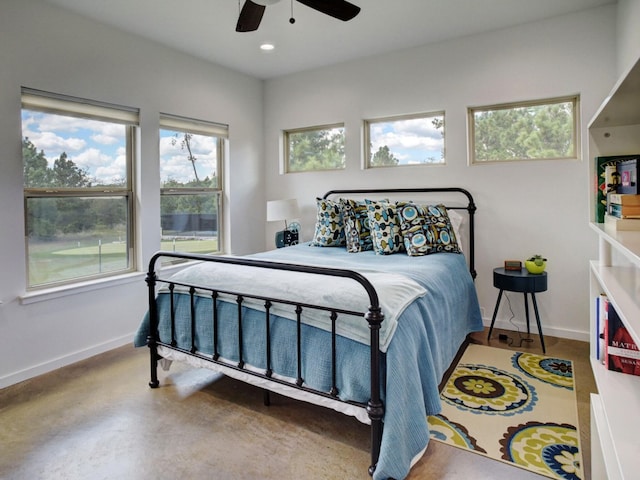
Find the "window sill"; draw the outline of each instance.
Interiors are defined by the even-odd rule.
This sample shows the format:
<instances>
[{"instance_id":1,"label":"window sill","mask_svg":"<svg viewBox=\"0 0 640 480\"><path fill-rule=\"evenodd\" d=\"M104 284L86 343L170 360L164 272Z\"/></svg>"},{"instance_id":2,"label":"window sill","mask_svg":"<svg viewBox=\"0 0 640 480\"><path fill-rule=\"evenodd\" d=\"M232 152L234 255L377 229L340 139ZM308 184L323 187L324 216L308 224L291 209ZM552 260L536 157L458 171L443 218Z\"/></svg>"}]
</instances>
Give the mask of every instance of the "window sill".
<instances>
[{"instance_id":1,"label":"window sill","mask_svg":"<svg viewBox=\"0 0 640 480\"><path fill-rule=\"evenodd\" d=\"M28 292L23 295L18 297L21 305L26 305L59 298L72 295L80 294L109 287L123 285L141 281L146 277L146 272L134 272L126 274L84 282L71 285L67 285L34 291Z\"/></svg>"}]
</instances>

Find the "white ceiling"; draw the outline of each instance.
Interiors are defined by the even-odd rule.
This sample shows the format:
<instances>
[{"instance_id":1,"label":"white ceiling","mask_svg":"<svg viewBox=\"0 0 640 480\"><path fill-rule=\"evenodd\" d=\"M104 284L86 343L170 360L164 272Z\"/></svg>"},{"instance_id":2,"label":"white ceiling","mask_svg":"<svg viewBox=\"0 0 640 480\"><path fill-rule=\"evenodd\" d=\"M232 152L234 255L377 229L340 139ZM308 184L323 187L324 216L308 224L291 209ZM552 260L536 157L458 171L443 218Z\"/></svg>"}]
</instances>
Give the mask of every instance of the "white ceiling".
<instances>
[{"instance_id":1,"label":"white ceiling","mask_svg":"<svg viewBox=\"0 0 640 480\"><path fill-rule=\"evenodd\" d=\"M516 25L616 2L614 0L349 0L362 8L359 15L349 22L339 21L293 1L294 25L289 23L292 7L291 0L283 0L267 7L259 29L255 32L237 34L235 27L239 12L239 0L44 0L105 24L133 33L195 56L259 78L265 79L353 59ZM270 52L262 52L258 46L264 42L274 43L276 49Z\"/></svg>"}]
</instances>

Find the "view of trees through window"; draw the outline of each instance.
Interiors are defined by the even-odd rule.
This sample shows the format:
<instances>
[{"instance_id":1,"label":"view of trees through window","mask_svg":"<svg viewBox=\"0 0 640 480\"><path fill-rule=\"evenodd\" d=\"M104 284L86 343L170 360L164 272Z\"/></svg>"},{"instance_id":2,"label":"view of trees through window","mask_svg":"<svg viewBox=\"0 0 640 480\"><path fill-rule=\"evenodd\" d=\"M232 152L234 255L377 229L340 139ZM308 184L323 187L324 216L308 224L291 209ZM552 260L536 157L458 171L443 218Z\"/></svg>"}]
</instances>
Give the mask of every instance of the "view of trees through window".
<instances>
[{"instance_id":1,"label":"view of trees through window","mask_svg":"<svg viewBox=\"0 0 640 480\"><path fill-rule=\"evenodd\" d=\"M365 128L366 136L365 140L367 167L379 167L413 165L432 165L445 163L444 122L444 112L395 117L365 121Z\"/></svg>"},{"instance_id":2,"label":"view of trees through window","mask_svg":"<svg viewBox=\"0 0 640 480\"><path fill-rule=\"evenodd\" d=\"M130 203L131 199L128 169L129 131L132 127L116 123L23 109L22 114L24 184L29 287L47 285L131 269Z\"/></svg>"},{"instance_id":3,"label":"view of trees through window","mask_svg":"<svg viewBox=\"0 0 640 480\"><path fill-rule=\"evenodd\" d=\"M469 109L470 134L473 145L473 163L516 160L576 158L578 145L576 135L577 97L525 104L516 104Z\"/></svg>"},{"instance_id":4,"label":"view of trees through window","mask_svg":"<svg viewBox=\"0 0 640 480\"><path fill-rule=\"evenodd\" d=\"M161 214L162 240L163 249L196 253L211 253L220 251L219 234L220 181L219 175L222 150L222 141L219 137L165 129L160 129Z\"/></svg>"},{"instance_id":5,"label":"view of trees through window","mask_svg":"<svg viewBox=\"0 0 640 480\"><path fill-rule=\"evenodd\" d=\"M285 131L286 159L287 172L298 172L320 170L329 170L344 169L346 165L345 154L345 140L344 127L340 125Z\"/></svg>"}]
</instances>

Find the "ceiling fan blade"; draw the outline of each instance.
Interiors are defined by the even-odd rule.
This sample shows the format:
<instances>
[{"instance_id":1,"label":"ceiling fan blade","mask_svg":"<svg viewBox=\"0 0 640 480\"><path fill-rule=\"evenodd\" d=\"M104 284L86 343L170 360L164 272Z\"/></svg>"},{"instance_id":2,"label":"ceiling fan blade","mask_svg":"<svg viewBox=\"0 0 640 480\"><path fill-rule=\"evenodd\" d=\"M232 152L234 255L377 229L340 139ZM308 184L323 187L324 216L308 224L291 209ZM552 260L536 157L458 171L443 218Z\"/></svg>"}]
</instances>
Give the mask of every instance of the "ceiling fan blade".
<instances>
[{"instance_id":1,"label":"ceiling fan blade","mask_svg":"<svg viewBox=\"0 0 640 480\"><path fill-rule=\"evenodd\" d=\"M266 7L255 3L250 0L246 0L241 10L236 27L236 32L248 32L257 30L259 26Z\"/></svg>"},{"instance_id":2,"label":"ceiling fan blade","mask_svg":"<svg viewBox=\"0 0 640 480\"><path fill-rule=\"evenodd\" d=\"M297 0L298 2L318 11L343 21L348 21L355 17L361 10L359 7L344 0Z\"/></svg>"}]
</instances>

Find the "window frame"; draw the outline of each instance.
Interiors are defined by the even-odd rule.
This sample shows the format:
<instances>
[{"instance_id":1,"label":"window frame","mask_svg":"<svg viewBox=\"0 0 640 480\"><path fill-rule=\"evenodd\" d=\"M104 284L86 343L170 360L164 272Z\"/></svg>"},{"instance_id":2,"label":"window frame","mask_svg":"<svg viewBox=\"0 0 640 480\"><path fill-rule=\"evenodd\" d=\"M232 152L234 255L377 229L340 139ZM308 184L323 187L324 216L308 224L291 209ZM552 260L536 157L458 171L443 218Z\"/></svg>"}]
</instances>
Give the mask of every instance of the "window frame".
<instances>
[{"instance_id":1,"label":"window frame","mask_svg":"<svg viewBox=\"0 0 640 480\"><path fill-rule=\"evenodd\" d=\"M435 167L447 165L446 158L446 113L443 109L437 111L433 111L409 114L394 115L390 116L367 119L363 120L363 168L366 169L415 167L430 166ZM434 118L442 116L442 162L436 163L423 162L393 165L383 165L377 166L371 165L371 161L375 152L371 152L371 125L378 123L382 123L399 122L407 120L424 119Z\"/></svg>"},{"instance_id":2,"label":"window frame","mask_svg":"<svg viewBox=\"0 0 640 480\"><path fill-rule=\"evenodd\" d=\"M28 187L23 184L23 197L25 241L26 291L29 293L43 291L53 288L85 284L100 279L106 279L136 272L138 267L137 251L135 193L135 173L137 132L139 127L139 109L92 100L22 87L21 92L21 112L30 111L123 125L125 129L125 143L126 159L125 172L126 178L125 185L121 187L106 186L76 187ZM126 233L127 237L126 256L127 268L93 274L83 275L67 279L31 285L30 251L27 230L29 215L28 203L30 199L47 198L92 198L96 199L105 197L122 198L126 201Z\"/></svg>"},{"instance_id":3,"label":"window frame","mask_svg":"<svg viewBox=\"0 0 640 480\"><path fill-rule=\"evenodd\" d=\"M539 161L581 160L580 113L580 95L578 94L564 96L514 102L507 102L498 104L469 107L467 109L468 151L469 159L468 161L469 165L478 165L520 162ZM572 132L573 154L569 156L557 157L515 158L492 160L477 160L475 141L475 132L476 128L475 119L475 113L481 112L507 110L530 107L543 106L551 106L564 103L572 103Z\"/></svg>"},{"instance_id":4,"label":"window frame","mask_svg":"<svg viewBox=\"0 0 640 480\"><path fill-rule=\"evenodd\" d=\"M342 171L346 169L346 153L343 153L344 166L341 168L333 168L317 169L291 170L290 166L291 156L290 146L291 142L289 138L291 134L337 129L342 129L343 141L346 145L346 130L344 122L338 122L336 123L310 126L283 130L283 167L282 171L286 174L292 174L312 172L321 172Z\"/></svg>"},{"instance_id":5,"label":"window frame","mask_svg":"<svg viewBox=\"0 0 640 480\"><path fill-rule=\"evenodd\" d=\"M217 207L217 250L206 254L217 255L225 253L224 244L224 171L226 144L228 137L228 125L215 122L202 120L165 113L160 113L158 130L160 142L160 130L193 134L212 137L216 137L216 167L217 187L163 187L161 177L160 192L160 199L164 196L176 196L197 195L208 196L213 194ZM161 161L159 157L158 164L159 168ZM171 264L175 261L166 261Z\"/></svg>"}]
</instances>

